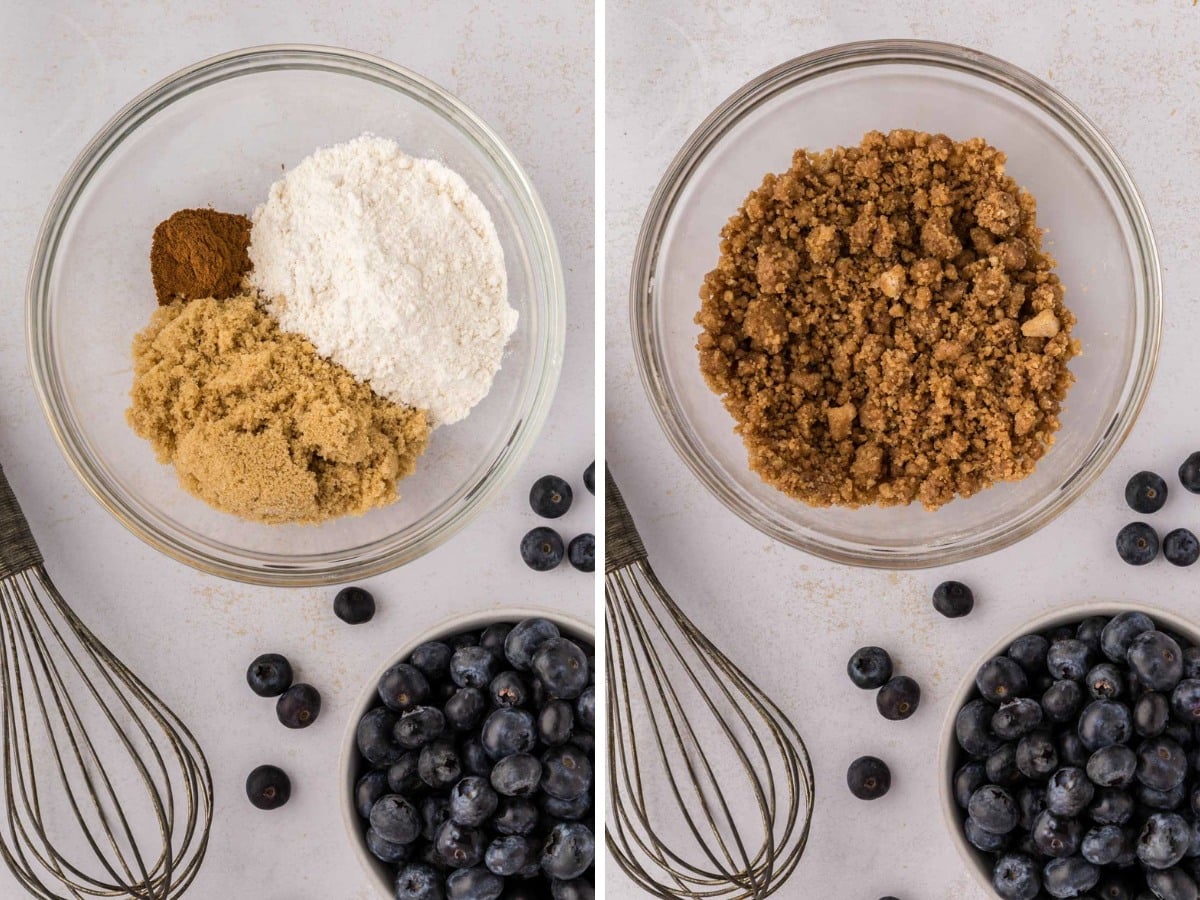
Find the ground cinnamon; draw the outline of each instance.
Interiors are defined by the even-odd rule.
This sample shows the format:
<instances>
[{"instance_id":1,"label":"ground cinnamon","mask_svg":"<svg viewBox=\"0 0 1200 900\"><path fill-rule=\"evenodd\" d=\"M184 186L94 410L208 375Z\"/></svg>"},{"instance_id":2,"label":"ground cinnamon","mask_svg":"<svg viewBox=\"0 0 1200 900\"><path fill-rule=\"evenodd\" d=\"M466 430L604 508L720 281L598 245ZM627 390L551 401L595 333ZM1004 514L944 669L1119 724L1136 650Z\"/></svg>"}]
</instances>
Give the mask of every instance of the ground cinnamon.
<instances>
[{"instance_id":1,"label":"ground cinnamon","mask_svg":"<svg viewBox=\"0 0 1200 900\"><path fill-rule=\"evenodd\" d=\"M154 231L150 258L152 279L159 305L165 305L179 299L195 299L211 297L225 299L238 294L243 277L251 265L247 251L250 240L251 221L245 216L200 208L180 210L158 225Z\"/></svg>"}]
</instances>

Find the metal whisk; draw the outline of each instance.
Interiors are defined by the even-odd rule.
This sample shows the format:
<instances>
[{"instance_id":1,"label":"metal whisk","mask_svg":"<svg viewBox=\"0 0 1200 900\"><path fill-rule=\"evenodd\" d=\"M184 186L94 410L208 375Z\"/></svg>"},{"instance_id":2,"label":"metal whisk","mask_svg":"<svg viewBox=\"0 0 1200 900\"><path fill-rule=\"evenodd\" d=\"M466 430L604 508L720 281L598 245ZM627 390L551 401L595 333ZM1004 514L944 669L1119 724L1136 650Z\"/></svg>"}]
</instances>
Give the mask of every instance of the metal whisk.
<instances>
[{"instance_id":1,"label":"metal whisk","mask_svg":"<svg viewBox=\"0 0 1200 900\"><path fill-rule=\"evenodd\" d=\"M0 763L0 808L0 855L19 882L38 900L99 897L165 900L181 896L197 874L207 846L212 810L212 781L202 750L182 722L86 628L51 582L30 529L0 467Z\"/></svg>"},{"instance_id":2,"label":"metal whisk","mask_svg":"<svg viewBox=\"0 0 1200 900\"><path fill-rule=\"evenodd\" d=\"M606 471L606 627L610 814L606 839L611 856L640 887L657 897L756 900L773 894L795 870L807 841L813 806L813 778L810 759L799 733L778 707L698 630L663 588L651 567L638 532L611 474Z\"/></svg>"}]
</instances>

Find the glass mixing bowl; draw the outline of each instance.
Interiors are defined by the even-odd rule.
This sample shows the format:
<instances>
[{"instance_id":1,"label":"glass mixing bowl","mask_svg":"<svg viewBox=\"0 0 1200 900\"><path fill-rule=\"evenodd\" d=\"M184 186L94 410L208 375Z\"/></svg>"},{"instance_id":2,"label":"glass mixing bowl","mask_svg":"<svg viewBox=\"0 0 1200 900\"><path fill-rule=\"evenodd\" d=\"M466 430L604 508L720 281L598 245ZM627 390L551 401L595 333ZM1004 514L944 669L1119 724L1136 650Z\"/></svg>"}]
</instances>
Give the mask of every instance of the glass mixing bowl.
<instances>
[{"instance_id":1,"label":"glass mixing bowl","mask_svg":"<svg viewBox=\"0 0 1200 900\"><path fill-rule=\"evenodd\" d=\"M328 584L367 576L413 560L463 528L510 479L540 429L557 383L564 342L565 293L557 249L546 214L528 177L497 135L456 99L425 79L385 61L349 51L303 46L271 46L238 51L196 64L152 87L121 110L86 147L64 179L49 208L37 244L28 287L27 341L36 388L53 431L70 464L99 501L134 533L169 555L213 574L250 582L286 585ZM490 393L464 421L436 429L414 475L400 483L401 501L364 515L313 526L270 526L248 522L212 509L180 488L173 468L157 463L150 445L135 435L124 418L132 380L132 336L146 325L155 306L147 259L154 226L178 209L199 206L248 213L264 200L273 181L318 147L348 140L368 131L396 140L410 155L436 158L460 173L486 205L496 225L505 256L510 301L521 317Z\"/></svg>"},{"instance_id":2,"label":"glass mixing bowl","mask_svg":"<svg viewBox=\"0 0 1200 900\"><path fill-rule=\"evenodd\" d=\"M982 53L948 45L913 41L878 41L834 47L781 65L740 89L707 118L679 152L653 196L638 240L631 282L632 329L642 379L669 441L705 486L743 519L774 538L838 562L900 569L945 564L990 552L1027 536L1059 514L1096 478L1127 436L1145 397L1156 361L1161 325L1161 286L1157 253L1145 210L1125 168L1095 126L1065 98L1030 74ZM733 421L701 377L695 346L699 287L717 261L720 229L766 173L787 170L794 149L856 145L866 131L896 128L943 132L958 140L980 135L1008 154L1008 172L1036 197L1047 250L1055 257L1084 353L1070 364L1077 381L1068 395L1057 440L1030 476L953 502L931 514L920 506L816 509L785 496L751 472Z\"/></svg>"}]
</instances>

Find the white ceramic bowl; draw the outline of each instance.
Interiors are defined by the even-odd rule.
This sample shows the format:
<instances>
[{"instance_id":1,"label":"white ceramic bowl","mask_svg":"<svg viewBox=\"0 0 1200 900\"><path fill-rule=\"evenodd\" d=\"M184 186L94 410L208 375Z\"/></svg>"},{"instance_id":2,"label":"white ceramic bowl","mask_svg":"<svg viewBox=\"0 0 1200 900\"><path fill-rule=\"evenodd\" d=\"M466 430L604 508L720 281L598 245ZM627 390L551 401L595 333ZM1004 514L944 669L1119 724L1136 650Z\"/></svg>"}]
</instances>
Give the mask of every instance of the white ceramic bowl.
<instances>
[{"instance_id":1,"label":"white ceramic bowl","mask_svg":"<svg viewBox=\"0 0 1200 900\"><path fill-rule=\"evenodd\" d=\"M1124 612L1141 612L1153 619L1155 623L1200 645L1200 625L1173 613L1135 602L1121 601L1101 601L1082 605L1075 605L1054 610L1034 619L1008 634L989 648L968 671L953 698L944 722L938 750L939 797L946 826L967 868L981 887L992 896L991 873L986 856L968 843L962 829L962 812L953 795L952 779L962 760L955 732L955 719L959 710L975 691L975 675L984 662L1005 652L1013 641L1026 634L1048 630L1064 624L1075 623L1092 616L1112 616Z\"/></svg>"},{"instance_id":2,"label":"white ceramic bowl","mask_svg":"<svg viewBox=\"0 0 1200 900\"><path fill-rule=\"evenodd\" d=\"M378 703L376 688L379 679L390 666L407 658L416 647L428 641L443 640L464 631L482 629L499 622L517 622L530 617L540 617L553 621L564 635L595 645L595 629L591 624L549 609L530 607L510 607L453 617L413 638L401 646L397 652L383 663L367 683L352 708L341 750L338 766L343 823L354 853L381 897L391 898L394 894L394 869L373 857L366 848L363 822L356 811L353 795L357 780L365 771L357 746L356 731L359 718Z\"/></svg>"}]
</instances>

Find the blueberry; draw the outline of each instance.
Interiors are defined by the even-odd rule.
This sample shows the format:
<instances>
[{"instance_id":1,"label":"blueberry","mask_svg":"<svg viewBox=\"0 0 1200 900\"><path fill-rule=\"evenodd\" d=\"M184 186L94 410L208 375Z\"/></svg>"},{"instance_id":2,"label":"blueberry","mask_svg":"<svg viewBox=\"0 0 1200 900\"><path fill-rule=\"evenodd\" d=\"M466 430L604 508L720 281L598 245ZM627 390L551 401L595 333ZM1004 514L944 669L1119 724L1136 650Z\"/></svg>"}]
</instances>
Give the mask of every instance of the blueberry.
<instances>
[{"instance_id":1,"label":"blueberry","mask_svg":"<svg viewBox=\"0 0 1200 900\"><path fill-rule=\"evenodd\" d=\"M568 638L552 637L542 642L533 657L532 666L534 673L541 681L550 696L557 699L572 700L579 696L587 686L589 669L586 656L580 647Z\"/></svg>"},{"instance_id":2,"label":"blueberry","mask_svg":"<svg viewBox=\"0 0 1200 900\"><path fill-rule=\"evenodd\" d=\"M282 806L289 801L291 788L290 779L282 769L272 765L260 765L251 771L246 780L245 786L246 794L252 805L262 810L271 810Z\"/></svg>"},{"instance_id":3,"label":"blueberry","mask_svg":"<svg viewBox=\"0 0 1200 900\"><path fill-rule=\"evenodd\" d=\"M481 863L485 852L486 840L483 832L473 827L460 825L451 820L446 820L438 830L434 843L439 856L451 867L461 869L473 867Z\"/></svg>"},{"instance_id":4,"label":"blueberry","mask_svg":"<svg viewBox=\"0 0 1200 900\"><path fill-rule=\"evenodd\" d=\"M520 551L523 560L534 571L549 571L557 567L562 561L565 555L565 547L562 537L553 529L541 525L529 531L521 538Z\"/></svg>"},{"instance_id":5,"label":"blueberry","mask_svg":"<svg viewBox=\"0 0 1200 900\"><path fill-rule=\"evenodd\" d=\"M891 775L889 767L881 760L872 756L863 756L853 761L847 769L847 785L852 794L860 800L873 800L882 797L889 792L891 784Z\"/></svg>"},{"instance_id":6,"label":"blueberry","mask_svg":"<svg viewBox=\"0 0 1200 900\"><path fill-rule=\"evenodd\" d=\"M1163 538L1162 547L1165 559L1174 565L1182 567L1192 566L1200 556L1200 543L1193 532L1185 528L1178 528L1167 533Z\"/></svg>"},{"instance_id":7,"label":"blueberry","mask_svg":"<svg viewBox=\"0 0 1200 900\"><path fill-rule=\"evenodd\" d=\"M1057 898L1077 898L1084 894L1098 883L1100 875L1100 869L1080 857L1063 858L1049 861L1043 870L1043 889L1051 896Z\"/></svg>"},{"instance_id":8,"label":"blueberry","mask_svg":"<svg viewBox=\"0 0 1200 900\"><path fill-rule=\"evenodd\" d=\"M990 732L990 723L996 708L985 700L975 699L963 706L956 715L955 729L957 741L964 752L973 757L983 757L993 752L1002 742Z\"/></svg>"},{"instance_id":9,"label":"blueberry","mask_svg":"<svg viewBox=\"0 0 1200 900\"><path fill-rule=\"evenodd\" d=\"M1128 742L1132 732L1132 717L1128 707L1118 702L1109 700L1097 700L1092 702L1083 710L1078 723L1078 735L1087 749L1093 752L1106 746Z\"/></svg>"},{"instance_id":10,"label":"blueberry","mask_svg":"<svg viewBox=\"0 0 1200 900\"><path fill-rule=\"evenodd\" d=\"M1184 657L1184 677L1189 679L1200 678L1200 647L1192 646L1185 646L1183 651Z\"/></svg>"},{"instance_id":11,"label":"blueberry","mask_svg":"<svg viewBox=\"0 0 1200 900\"><path fill-rule=\"evenodd\" d=\"M884 718L891 720L904 720L913 715L919 706L921 693L918 683L908 676L895 676L879 689L876 698L877 709Z\"/></svg>"},{"instance_id":12,"label":"blueberry","mask_svg":"<svg viewBox=\"0 0 1200 900\"><path fill-rule=\"evenodd\" d=\"M440 641L432 641L419 645L410 655L408 663L416 668L429 679L442 680L448 676L450 658L453 651L449 645Z\"/></svg>"},{"instance_id":13,"label":"blueberry","mask_svg":"<svg viewBox=\"0 0 1200 900\"><path fill-rule=\"evenodd\" d=\"M410 857L412 849L410 844L402 844L389 841L380 836L373 828L368 828L365 834L365 841L368 851L380 861L393 865L405 861Z\"/></svg>"},{"instance_id":14,"label":"blueberry","mask_svg":"<svg viewBox=\"0 0 1200 900\"><path fill-rule=\"evenodd\" d=\"M1160 791L1135 781L1132 791L1135 798L1144 808L1168 812L1172 812L1182 807L1187 799L1187 792L1184 784L1180 784L1173 788L1166 791Z\"/></svg>"},{"instance_id":15,"label":"blueberry","mask_svg":"<svg viewBox=\"0 0 1200 900\"><path fill-rule=\"evenodd\" d=\"M510 797L506 796L499 799L499 805L491 823L497 832L503 835L529 835L536 829L539 819L537 807L532 801L525 797Z\"/></svg>"},{"instance_id":16,"label":"blueberry","mask_svg":"<svg viewBox=\"0 0 1200 900\"><path fill-rule=\"evenodd\" d=\"M1075 767L1064 767L1055 772L1048 781L1046 792L1047 809L1056 816L1065 817L1074 817L1083 812L1091 802L1094 796L1094 787L1084 771Z\"/></svg>"},{"instance_id":17,"label":"blueberry","mask_svg":"<svg viewBox=\"0 0 1200 900\"><path fill-rule=\"evenodd\" d=\"M523 677L518 673L512 670L505 670L496 675L488 685L488 693L492 706L500 708L524 707L530 702L530 690Z\"/></svg>"},{"instance_id":18,"label":"blueberry","mask_svg":"<svg viewBox=\"0 0 1200 900\"><path fill-rule=\"evenodd\" d=\"M575 715L571 705L565 701L553 700L541 708L537 718L537 733L540 740L548 746L554 746L566 743L572 736Z\"/></svg>"},{"instance_id":19,"label":"blueberry","mask_svg":"<svg viewBox=\"0 0 1200 900\"><path fill-rule=\"evenodd\" d=\"M1035 820L1045 809L1045 792L1039 787L1027 786L1018 790L1015 797L1019 813L1018 827L1026 832L1031 831Z\"/></svg>"},{"instance_id":20,"label":"blueberry","mask_svg":"<svg viewBox=\"0 0 1200 900\"><path fill-rule=\"evenodd\" d=\"M1125 487L1125 501L1136 512L1144 514L1151 514L1160 510L1166 501L1168 491L1166 482L1157 474L1147 471L1141 471L1132 476Z\"/></svg>"},{"instance_id":21,"label":"blueberry","mask_svg":"<svg viewBox=\"0 0 1200 900\"><path fill-rule=\"evenodd\" d=\"M504 891L504 880L483 867L478 867L459 869L447 876L446 887L448 900L498 900Z\"/></svg>"},{"instance_id":22,"label":"blueberry","mask_svg":"<svg viewBox=\"0 0 1200 900\"><path fill-rule=\"evenodd\" d=\"M968 817L964 822L964 835L972 846L986 853L993 853L1001 851L1008 846L1010 837L1008 834L996 834L983 829L975 820Z\"/></svg>"},{"instance_id":23,"label":"blueberry","mask_svg":"<svg viewBox=\"0 0 1200 900\"><path fill-rule=\"evenodd\" d=\"M551 475L547 475L538 479L531 488L529 496L530 506L536 514L545 518L558 518L565 514L571 506L573 495L571 487L564 479Z\"/></svg>"},{"instance_id":24,"label":"blueberry","mask_svg":"<svg viewBox=\"0 0 1200 900\"><path fill-rule=\"evenodd\" d=\"M1142 612L1124 612L1115 616L1103 630L1101 638L1101 650L1110 661L1121 664L1125 663L1128 649L1134 638L1142 632L1154 630L1154 622Z\"/></svg>"},{"instance_id":25,"label":"blueberry","mask_svg":"<svg viewBox=\"0 0 1200 900\"><path fill-rule=\"evenodd\" d=\"M1021 738L1017 745L1015 761L1019 771L1029 779L1039 781L1048 777L1058 768L1060 760L1056 745L1047 731L1036 731Z\"/></svg>"},{"instance_id":26,"label":"blueberry","mask_svg":"<svg viewBox=\"0 0 1200 900\"><path fill-rule=\"evenodd\" d=\"M1148 739L1140 745L1137 751L1137 761L1136 778L1142 784L1154 790L1165 792L1172 790L1182 783L1187 773L1188 766L1185 752L1179 744L1169 738L1161 736Z\"/></svg>"},{"instance_id":27,"label":"blueberry","mask_svg":"<svg viewBox=\"0 0 1200 900\"><path fill-rule=\"evenodd\" d=\"M1016 763L1016 743L1010 742L1002 745L985 760L985 771L989 782L1006 788L1012 788L1017 786L1025 780Z\"/></svg>"},{"instance_id":28,"label":"blueberry","mask_svg":"<svg viewBox=\"0 0 1200 900\"><path fill-rule=\"evenodd\" d=\"M531 670L533 657L544 641L561 636L559 630L551 621L541 618L530 618L518 623L511 631L505 641L505 654L510 664L519 671Z\"/></svg>"},{"instance_id":29,"label":"blueberry","mask_svg":"<svg viewBox=\"0 0 1200 900\"><path fill-rule=\"evenodd\" d=\"M1178 477L1183 487L1191 493L1200 493L1200 450L1189 455L1181 465L1178 471Z\"/></svg>"},{"instance_id":30,"label":"blueberry","mask_svg":"<svg viewBox=\"0 0 1200 900\"><path fill-rule=\"evenodd\" d=\"M1102 616L1092 616L1081 621L1075 632L1075 638L1088 645L1095 654L1101 654L1101 638L1103 630L1109 622L1109 618Z\"/></svg>"},{"instance_id":31,"label":"blueberry","mask_svg":"<svg viewBox=\"0 0 1200 900\"><path fill-rule=\"evenodd\" d=\"M1043 712L1040 703L1029 698L1018 698L1002 704L992 718L991 723L992 732L998 737L1005 740L1014 740L1032 731L1041 724Z\"/></svg>"},{"instance_id":32,"label":"blueberry","mask_svg":"<svg viewBox=\"0 0 1200 900\"><path fill-rule=\"evenodd\" d=\"M427 702L430 696L430 685L424 673L414 666L406 663L399 663L390 667L381 677L377 687L377 692L383 703L391 709L401 712Z\"/></svg>"},{"instance_id":33,"label":"blueberry","mask_svg":"<svg viewBox=\"0 0 1200 900\"><path fill-rule=\"evenodd\" d=\"M975 790L987 783L984 764L977 761L967 763L959 768L953 777L953 788L955 799L959 806L965 809L968 805L970 797Z\"/></svg>"},{"instance_id":34,"label":"blueberry","mask_svg":"<svg viewBox=\"0 0 1200 900\"><path fill-rule=\"evenodd\" d=\"M595 539L592 533L584 533L577 536L570 541L567 548L567 556L570 563L575 569L587 573L595 572Z\"/></svg>"},{"instance_id":35,"label":"blueberry","mask_svg":"<svg viewBox=\"0 0 1200 900\"><path fill-rule=\"evenodd\" d=\"M461 777L462 769L461 761L452 742L443 738L432 742L421 749L418 764L418 769L421 779L432 788L448 788Z\"/></svg>"},{"instance_id":36,"label":"blueberry","mask_svg":"<svg viewBox=\"0 0 1200 900\"><path fill-rule=\"evenodd\" d=\"M968 805L969 816L981 827L994 834L1007 834L1015 828L1019 821L1019 811L1011 794L1006 790L995 785L985 785L977 790L972 796Z\"/></svg>"},{"instance_id":37,"label":"blueberry","mask_svg":"<svg viewBox=\"0 0 1200 900\"><path fill-rule=\"evenodd\" d=\"M591 866L594 856L594 837L590 829L582 823L559 823L552 828L543 843L540 864L543 872L553 878L567 880L579 877Z\"/></svg>"},{"instance_id":38,"label":"blueberry","mask_svg":"<svg viewBox=\"0 0 1200 900\"><path fill-rule=\"evenodd\" d=\"M1131 748L1118 744L1102 748L1094 753L1087 762L1086 770L1088 778L1098 787L1125 787L1132 783L1138 763L1137 755Z\"/></svg>"},{"instance_id":39,"label":"blueberry","mask_svg":"<svg viewBox=\"0 0 1200 900\"><path fill-rule=\"evenodd\" d=\"M516 875L537 860L538 852L529 840L519 835L503 835L492 841L485 851L485 864L487 869L499 876L506 877Z\"/></svg>"},{"instance_id":40,"label":"blueberry","mask_svg":"<svg viewBox=\"0 0 1200 900\"><path fill-rule=\"evenodd\" d=\"M246 676L249 686L254 693L262 697L275 697L284 693L292 683L293 672L289 662L283 655L273 653L259 655L249 666Z\"/></svg>"},{"instance_id":41,"label":"blueberry","mask_svg":"<svg viewBox=\"0 0 1200 900\"><path fill-rule=\"evenodd\" d=\"M992 884L998 895L1005 900L1034 900L1040 892L1041 882L1037 864L1027 856L1011 853L1002 856L997 860L993 869Z\"/></svg>"},{"instance_id":42,"label":"blueberry","mask_svg":"<svg viewBox=\"0 0 1200 900\"><path fill-rule=\"evenodd\" d=\"M419 776L419 751L408 751L386 770L387 782L391 792L411 797L420 795L426 792L428 787Z\"/></svg>"},{"instance_id":43,"label":"blueberry","mask_svg":"<svg viewBox=\"0 0 1200 900\"><path fill-rule=\"evenodd\" d=\"M370 825L380 837L393 843L410 844L420 836L422 828L422 818L419 810L411 801L397 794L387 794L376 801L371 810L369 818Z\"/></svg>"},{"instance_id":44,"label":"blueberry","mask_svg":"<svg viewBox=\"0 0 1200 900\"><path fill-rule=\"evenodd\" d=\"M1085 834L1081 846L1081 854L1085 860L1095 865L1102 866L1109 865L1119 858L1125 850L1126 840L1126 833L1118 825L1106 825L1094 828Z\"/></svg>"},{"instance_id":45,"label":"blueberry","mask_svg":"<svg viewBox=\"0 0 1200 900\"><path fill-rule=\"evenodd\" d=\"M959 618L967 615L972 611L974 604L974 598L971 589L963 583L956 581L947 581L938 585L933 592L932 602L935 610L942 615L948 618Z\"/></svg>"},{"instance_id":46,"label":"blueberry","mask_svg":"<svg viewBox=\"0 0 1200 900\"><path fill-rule=\"evenodd\" d=\"M1193 725L1200 724L1200 679L1184 679L1177 684L1171 695L1171 711L1180 722Z\"/></svg>"},{"instance_id":47,"label":"blueberry","mask_svg":"<svg viewBox=\"0 0 1200 900\"><path fill-rule=\"evenodd\" d=\"M371 592L359 587L351 586L341 589L336 595L334 601L334 612L337 617L347 623L352 625L365 623L371 620L375 613L375 601Z\"/></svg>"},{"instance_id":48,"label":"blueberry","mask_svg":"<svg viewBox=\"0 0 1200 900\"><path fill-rule=\"evenodd\" d=\"M402 713L395 727L395 737L400 746L406 749L419 749L442 735L446 726L446 719L441 710L431 706L419 706Z\"/></svg>"},{"instance_id":49,"label":"blueberry","mask_svg":"<svg viewBox=\"0 0 1200 900\"><path fill-rule=\"evenodd\" d=\"M303 683L298 683L290 686L277 700L276 713L280 722L288 728L297 729L308 727L317 720L321 709L321 696L314 686Z\"/></svg>"},{"instance_id":50,"label":"blueberry","mask_svg":"<svg viewBox=\"0 0 1200 900\"><path fill-rule=\"evenodd\" d=\"M476 688L459 688L445 703L443 707L445 719L451 728L461 731L473 729L478 725L487 708L487 700L482 692Z\"/></svg>"},{"instance_id":51,"label":"blueberry","mask_svg":"<svg viewBox=\"0 0 1200 900\"><path fill-rule=\"evenodd\" d=\"M1105 662L1094 666L1089 670L1084 679L1087 690L1092 699L1115 699L1121 697L1127 690L1125 673L1116 664Z\"/></svg>"},{"instance_id":52,"label":"blueberry","mask_svg":"<svg viewBox=\"0 0 1200 900\"><path fill-rule=\"evenodd\" d=\"M1045 716L1053 722L1065 722L1075 718L1084 700L1084 691L1077 682L1063 680L1054 682L1048 690L1043 694L1041 703Z\"/></svg>"},{"instance_id":53,"label":"blueberry","mask_svg":"<svg viewBox=\"0 0 1200 900\"><path fill-rule=\"evenodd\" d=\"M1065 858L1073 856L1078 851L1082 841L1084 829L1077 819L1059 817L1046 810L1037 816L1031 833L1034 845L1042 856L1054 858Z\"/></svg>"},{"instance_id":54,"label":"blueberry","mask_svg":"<svg viewBox=\"0 0 1200 900\"><path fill-rule=\"evenodd\" d=\"M360 752L373 766L388 766L399 760L405 752L395 740L394 731L396 719L395 715L385 707L375 707L362 716L357 725L356 734L357 745Z\"/></svg>"},{"instance_id":55,"label":"blueberry","mask_svg":"<svg viewBox=\"0 0 1200 900\"><path fill-rule=\"evenodd\" d=\"M386 772L379 769L374 769L359 778L354 788L354 803L359 816L365 819L369 816L371 805L389 790Z\"/></svg>"},{"instance_id":56,"label":"blueberry","mask_svg":"<svg viewBox=\"0 0 1200 900\"><path fill-rule=\"evenodd\" d=\"M491 772L490 778L492 785L497 792L505 796L529 796L538 788L542 773L540 760L526 753L516 753L502 759L496 763Z\"/></svg>"},{"instance_id":57,"label":"blueberry","mask_svg":"<svg viewBox=\"0 0 1200 900\"><path fill-rule=\"evenodd\" d=\"M1193 877L1183 870L1178 868L1171 868L1166 870L1149 872L1146 876L1146 883L1152 895L1160 900L1196 900L1200 892Z\"/></svg>"},{"instance_id":58,"label":"blueberry","mask_svg":"<svg viewBox=\"0 0 1200 900\"><path fill-rule=\"evenodd\" d=\"M1085 643L1074 638L1053 641L1047 655L1047 664L1050 675L1056 679L1062 680L1079 681L1083 679L1090 667L1091 651Z\"/></svg>"},{"instance_id":59,"label":"blueberry","mask_svg":"<svg viewBox=\"0 0 1200 900\"><path fill-rule=\"evenodd\" d=\"M982 697L994 703L999 703L1023 695L1028 687L1027 676L1018 664L1008 657L995 657L982 665L976 676L976 685Z\"/></svg>"},{"instance_id":60,"label":"blueberry","mask_svg":"<svg viewBox=\"0 0 1200 900\"><path fill-rule=\"evenodd\" d=\"M419 862L408 862L398 870L395 886L395 900L445 900L442 877L433 866Z\"/></svg>"},{"instance_id":61,"label":"blueberry","mask_svg":"<svg viewBox=\"0 0 1200 900\"><path fill-rule=\"evenodd\" d=\"M505 660L505 643L513 627L510 623L494 623L483 630L479 637L478 646L482 647L492 653L502 665Z\"/></svg>"},{"instance_id":62,"label":"blueberry","mask_svg":"<svg viewBox=\"0 0 1200 900\"><path fill-rule=\"evenodd\" d=\"M565 800L542 793L539 804L543 812L553 820L573 821L580 820L590 815L592 808L592 794L585 792L577 797Z\"/></svg>"},{"instance_id":63,"label":"blueberry","mask_svg":"<svg viewBox=\"0 0 1200 900\"><path fill-rule=\"evenodd\" d=\"M1178 643L1172 638L1157 630L1141 632L1132 641L1127 652L1127 661L1130 669L1141 685L1150 690L1169 691L1183 678L1183 653Z\"/></svg>"},{"instance_id":64,"label":"blueberry","mask_svg":"<svg viewBox=\"0 0 1200 900\"><path fill-rule=\"evenodd\" d=\"M490 774L492 761L478 737L473 736L462 743L459 749L460 760L463 771L468 774L486 776Z\"/></svg>"},{"instance_id":65,"label":"blueberry","mask_svg":"<svg viewBox=\"0 0 1200 900\"><path fill-rule=\"evenodd\" d=\"M1102 788L1096 792L1095 798L1088 810L1088 814L1092 821L1100 825L1109 824L1123 825L1132 818L1135 807L1135 802L1132 796L1124 790L1112 788Z\"/></svg>"},{"instance_id":66,"label":"blueberry","mask_svg":"<svg viewBox=\"0 0 1200 900\"><path fill-rule=\"evenodd\" d=\"M595 714L595 687L589 684L575 701L575 713L580 726L590 732L594 732Z\"/></svg>"},{"instance_id":67,"label":"blueberry","mask_svg":"<svg viewBox=\"0 0 1200 900\"><path fill-rule=\"evenodd\" d=\"M1129 886L1118 877L1103 878L1093 893L1099 900L1135 900L1134 894Z\"/></svg>"},{"instance_id":68,"label":"blueberry","mask_svg":"<svg viewBox=\"0 0 1200 900\"><path fill-rule=\"evenodd\" d=\"M481 741L484 748L493 759L500 759L515 753L525 753L533 749L537 740L537 728L532 714L525 710L506 708L501 708L490 713L482 726Z\"/></svg>"},{"instance_id":69,"label":"blueberry","mask_svg":"<svg viewBox=\"0 0 1200 900\"><path fill-rule=\"evenodd\" d=\"M499 663L495 656L484 647L477 645L459 648L453 653L450 663L450 676L454 683L461 688L469 687L484 690L499 671Z\"/></svg>"},{"instance_id":70,"label":"blueberry","mask_svg":"<svg viewBox=\"0 0 1200 900\"><path fill-rule=\"evenodd\" d=\"M1133 522L1123 527L1117 534L1116 543L1118 554L1128 564L1138 566L1148 564L1157 556L1159 549L1159 539L1153 528L1144 522Z\"/></svg>"},{"instance_id":71,"label":"blueberry","mask_svg":"<svg viewBox=\"0 0 1200 900\"><path fill-rule=\"evenodd\" d=\"M887 651L879 647L869 646L856 650L847 664L847 673L851 681L860 689L879 689L892 677L893 667L892 661Z\"/></svg>"},{"instance_id":72,"label":"blueberry","mask_svg":"<svg viewBox=\"0 0 1200 900\"><path fill-rule=\"evenodd\" d=\"M541 791L549 796L564 800L571 800L587 792L592 784L592 765L587 755L576 747L568 745L548 749L541 757L542 768Z\"/></svg>"},{"instance_id":73,"label":"blueberry","mask_svg":"<svg viewBox=\"0 0 1200 900\"><path fill-rule=\"evenodd\" d=\"M1076 731L1069 730L1060 732L1057 743L1057 750L1059 759L1062 765L1081 767L1085 767L1091 753L1079 737Z\"/></svg>"},{"instance_id":74,"label":"blueberry","mask_svg":"<svg viewBox=\"0 0 1200 900\"><path fill-rule=\"evenodd\" d=\"M1168 869L1180 862L1183 858L1190 844L1190 829L1185 820L1177 814L1166 812L1157 812L1147 818L1138 837L1136 847L1137 856L1144 866L1151 869Z\"/></svg>"},{"instance_id":75,"label":"blueberry","mask_svg":"<svg viewBox=\"0 0 1200 900\"><path fill-rule=\"evenodd\" d=\"M1043 636L1036 634L1027 634L1015 640L1008 649L1007 655L1021 666L1028 675L1036 675L1046 672L1046 657L1049 647L1049 641Z\"/></svg>"},{"instance_id":76,"label":"blueberry","mask_svg":"<svg viewBox=\"0 0 1200 900\"><path fill-rule=\"evenodd\" d=\"M551 883L551 900L594 900L595 896L594 886L584 878L579 878L566 881L554 879ZM505 900L525 900L525 898L509 898ZM895 900L895 898L884 898L884 900Z\"/></svg>"},{"instance_id":77,"label":"blueberry","mask_svg":"<svg viewBox=\"0 0 1200 900\"><path fill-rule=\"evenodd\" d=\"M451 820L461 825L476 827L484 825L496 810L498 803L498 796L485 778L477 776L468 776L456 783L449 795L449 816Z\"/></svg>"}]
</instances>

